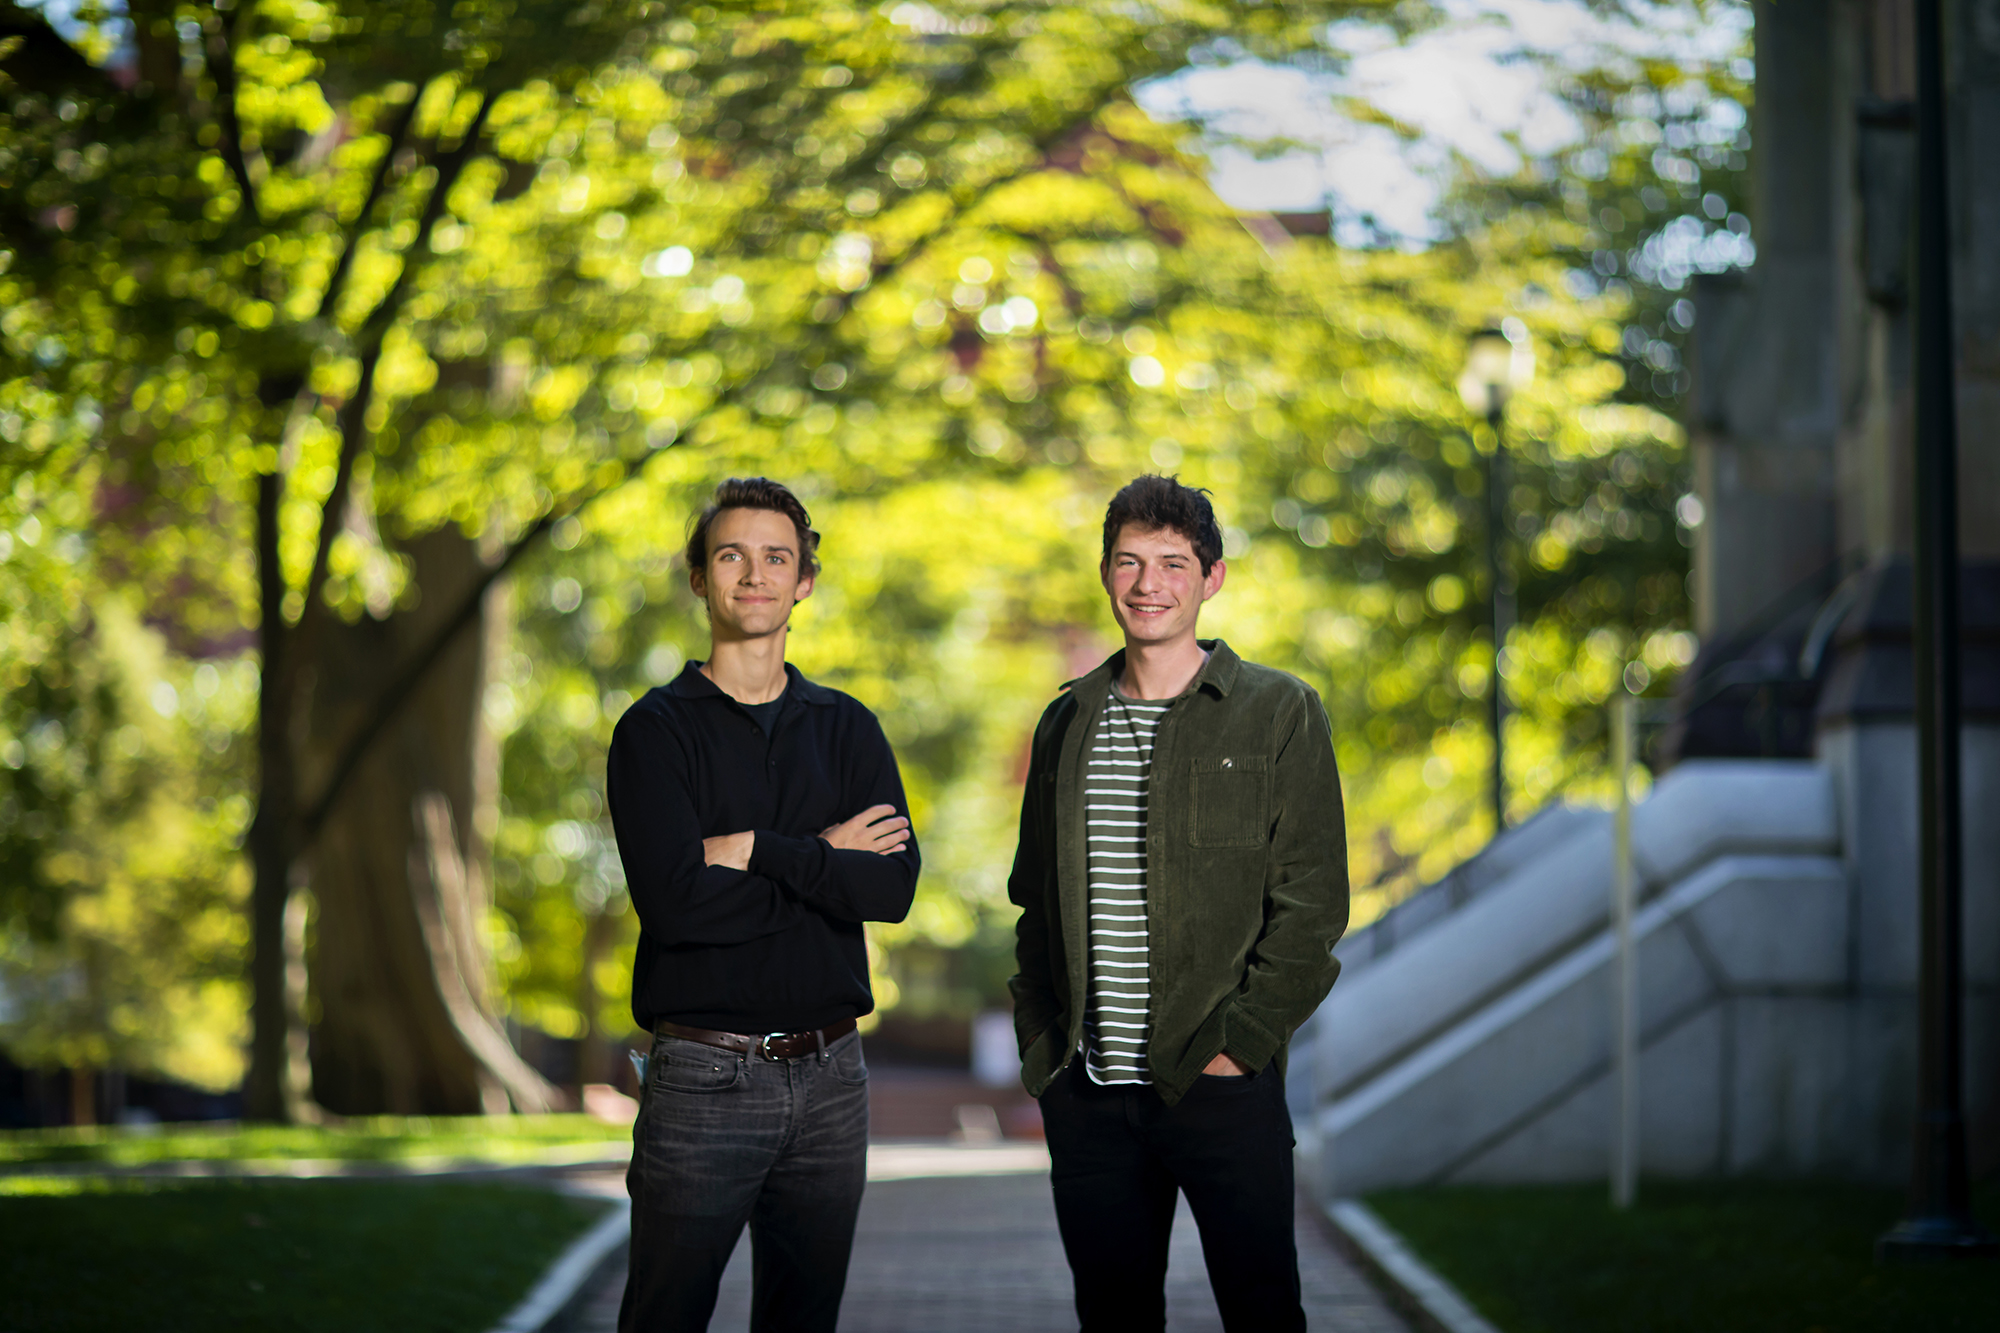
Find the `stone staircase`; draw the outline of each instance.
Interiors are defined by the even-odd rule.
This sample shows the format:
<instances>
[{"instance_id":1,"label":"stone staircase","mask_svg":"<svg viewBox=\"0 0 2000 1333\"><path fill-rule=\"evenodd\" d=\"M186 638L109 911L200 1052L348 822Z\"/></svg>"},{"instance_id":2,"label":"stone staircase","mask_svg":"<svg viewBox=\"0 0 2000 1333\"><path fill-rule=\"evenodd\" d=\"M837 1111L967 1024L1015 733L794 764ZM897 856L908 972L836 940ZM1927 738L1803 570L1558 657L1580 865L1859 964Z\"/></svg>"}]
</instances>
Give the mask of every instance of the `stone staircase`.
<instances>
[{"instance_id":1,"label":"stone staircase","mask_svg":"<svg viewBox=\"0 0 2000 1333\"><path fill-rule=\"evenodd\" d=\"M1322 1200L1391 1186L1438 1182L1583 1179L1604 1174L1608 1161L1614 943L1610 929L1611 817L1603 810L1556 807L1535 817L1339 946L1344 974L1319 1012L1295 1035L1289 1081L1304 1179ZM1809 761L1690 761L1673 770L1634 811L1634 849L1643 905L1634 923L1640 979L1642 1170L1697 1175L1837 1168L1852 1127L1839 1124L1841 1098L1825 1082L1842 1077L1856 1057L1843 1004L1849 987L1850 898L1829 771Z\"/></svg>"}]
</instances>

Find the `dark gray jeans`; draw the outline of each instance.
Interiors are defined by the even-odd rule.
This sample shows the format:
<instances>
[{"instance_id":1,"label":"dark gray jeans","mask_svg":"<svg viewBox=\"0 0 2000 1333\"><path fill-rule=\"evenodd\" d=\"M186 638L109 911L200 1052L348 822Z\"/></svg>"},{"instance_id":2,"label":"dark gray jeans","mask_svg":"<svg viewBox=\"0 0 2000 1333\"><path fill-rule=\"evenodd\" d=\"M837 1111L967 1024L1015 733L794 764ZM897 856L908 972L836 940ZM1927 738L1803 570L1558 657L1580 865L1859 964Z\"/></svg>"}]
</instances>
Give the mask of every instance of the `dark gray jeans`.
<instances>
[{"instance_id":1,"label":"dark gray jeans","mask_svg":"<svg viewBox=\"0 0 2000 1333\"><path fill-rule=\"evenodd\" d=\"M752 1235L753 1292L752 1333L832 1333L837 1322L865 1177L868 1122L867 1073L858 1033L850 1033L818 1053L783 1062L745 1056L677 1038L655 1038L627 1183L633 1203L630 1269L619 1320L620 1333L700 1333L708 1326L722 1273L747 1222Z\"/></svg>"}]
</instances>

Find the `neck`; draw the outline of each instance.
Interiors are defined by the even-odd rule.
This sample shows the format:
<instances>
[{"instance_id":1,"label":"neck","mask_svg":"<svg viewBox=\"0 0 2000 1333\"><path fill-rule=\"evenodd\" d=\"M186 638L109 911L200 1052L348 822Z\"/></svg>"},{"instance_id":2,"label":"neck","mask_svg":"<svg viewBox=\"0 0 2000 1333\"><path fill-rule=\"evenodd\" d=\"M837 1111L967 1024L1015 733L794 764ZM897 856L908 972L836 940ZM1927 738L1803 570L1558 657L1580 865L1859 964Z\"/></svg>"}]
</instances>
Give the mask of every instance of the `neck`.
<instances>
[{"instance_id":1,"label":"neck","mask_svg":"<svg viewBox=\"0 0 2000 1333\"><path fill-rule=\"evenodd\" d=\"M723 691L740 703L753 704L770 702L783 694L787 679L784 667L787 630L781 629L773 634L743 639L715 639L709 659L699 670Z\"/></svg>"},{"instance_id":2,"label":"neck","mask_svg":"<svg viewBox=\"0 0 2000 1333\"><path fill-rule=\"evenodd\" d=\"M1208 656L1192 634L1169 643L1151 644L1126 643L1124 668L1119 683L1120 690L1130 699L1161 700L1176 698L1188 688L1204 666Z\"/></svg>"}]
</instances>

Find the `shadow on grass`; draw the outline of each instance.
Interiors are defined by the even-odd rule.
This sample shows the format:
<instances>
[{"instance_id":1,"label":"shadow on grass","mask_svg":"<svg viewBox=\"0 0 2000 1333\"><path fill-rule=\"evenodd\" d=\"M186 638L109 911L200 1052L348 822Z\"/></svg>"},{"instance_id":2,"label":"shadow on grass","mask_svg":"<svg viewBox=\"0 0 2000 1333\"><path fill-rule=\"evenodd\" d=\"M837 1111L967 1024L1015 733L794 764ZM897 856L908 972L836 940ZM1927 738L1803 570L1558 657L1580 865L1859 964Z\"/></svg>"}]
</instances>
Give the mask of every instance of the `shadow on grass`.
<instances>
[{"instance_id":1,"label":"shadow on grass","mask_svg":"<svg viewBox=\"0 0 2000 1333\"><path fill-rule=\"evenodd\" d=\"M145 1329L155 1333L209 1333L233 1329L339 1333L373 1330L481 1333L523 1297L562 1249L603 1213L604 1203L491 1183L376 1181L249 1181L17 1180L0 1193L0 1321L10 1333Z\"/></svg>"},{"instance_id":2,"label":"shadow on grass","mask_svg":"<svg viewBox=\"0 0 2000 1333\"><path fill-rule=\"evenodd\" d=\"M1459 1187L1385 1192L1367 1200L1380 1216L1506 1333L1687 1333L1989 1333L2000 1328L2000 1262L1976 1261L1922 1268L1877 1266L1872 1256L1873 1241L1899 1218L1904 1198L1899 1190L1833 1183L1723 1182L1646 1182L1635 1210L1622 1214L1610 1209L1604 1186ZM1975 1189L1975 1211L1991 1226L2000 1210L2000 1184Z\"/></svg>"}]
</instances>

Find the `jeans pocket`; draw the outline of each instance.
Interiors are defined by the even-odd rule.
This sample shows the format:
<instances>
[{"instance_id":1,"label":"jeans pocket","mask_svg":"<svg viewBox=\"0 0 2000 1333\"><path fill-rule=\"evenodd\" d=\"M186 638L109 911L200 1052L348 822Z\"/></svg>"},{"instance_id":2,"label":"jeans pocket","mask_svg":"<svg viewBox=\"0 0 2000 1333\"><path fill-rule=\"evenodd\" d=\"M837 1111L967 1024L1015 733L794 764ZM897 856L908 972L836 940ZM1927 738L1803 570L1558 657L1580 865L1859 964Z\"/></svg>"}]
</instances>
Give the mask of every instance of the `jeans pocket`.
<instances>
[{"instance_id":1,"label":"jeans pocket","mask_svg":"<svg viewBox=\"0 0 2000 1333\"><path fill-rule=\"evenodd\" d=\"M732 1052L688 1043L655 1047L651 1062L654 1067L653 1080L658 1089L671 1092L704 1094L728 1091L744 1081L744 1057Z\"/></svg>"},{"instance_id":2,"label":"jeans pocket","mask_svg":"<svg viewBox=\"0 0 2000 1333\"><path fill-rule=\"evenodd\" d=\"M868 1082L868 1072L860 1038L858 1033L845 1037L828 1050L827 1069L835 1081L851 1086L862 1086Z\"/></svg>"}]
</instances>

